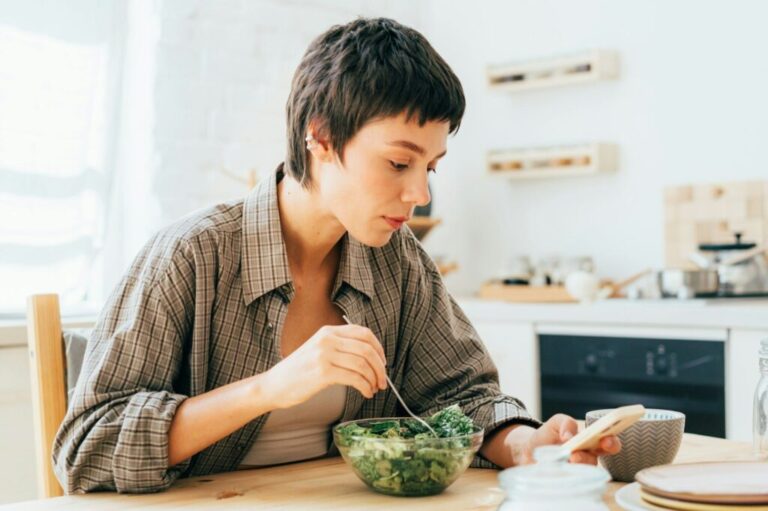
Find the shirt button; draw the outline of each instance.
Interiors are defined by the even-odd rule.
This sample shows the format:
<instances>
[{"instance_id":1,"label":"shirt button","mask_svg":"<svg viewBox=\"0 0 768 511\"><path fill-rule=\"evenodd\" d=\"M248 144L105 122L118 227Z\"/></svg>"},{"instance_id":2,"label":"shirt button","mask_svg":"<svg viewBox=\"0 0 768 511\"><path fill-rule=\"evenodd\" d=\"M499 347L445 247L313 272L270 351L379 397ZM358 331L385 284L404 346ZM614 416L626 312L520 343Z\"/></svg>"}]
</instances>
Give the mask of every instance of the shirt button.
<instances>
[{"instance_id":1,"label":"shirt button","mask_svg":"<svg viewBox=\"0 0 768 511\"><path fill-rule=\"evenodd\" d=\"M273 329L273 325L272 323L268 323L267 326L267 330L271 330Z\"/></svg>"}]
</instances>

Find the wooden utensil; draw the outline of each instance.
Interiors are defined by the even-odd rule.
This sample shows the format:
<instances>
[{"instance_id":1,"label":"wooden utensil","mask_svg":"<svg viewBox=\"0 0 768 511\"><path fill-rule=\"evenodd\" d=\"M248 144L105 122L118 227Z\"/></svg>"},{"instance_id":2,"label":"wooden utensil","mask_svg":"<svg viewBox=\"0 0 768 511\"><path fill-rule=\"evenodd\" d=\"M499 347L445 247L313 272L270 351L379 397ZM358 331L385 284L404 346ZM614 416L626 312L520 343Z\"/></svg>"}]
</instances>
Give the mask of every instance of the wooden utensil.
<instances>
[{"instance_id":1,"label":"wooden utensil","mask_svg":"<svg viewBox=\"0 0 768 511\"><path fill-rule=\"evenodd\" d=\"M622 289L654 271L650 268L648 268L631 276L624 280L614 283L609 284L605 287L610 287L610 293L609 297L620 297Z\"/></svg>"}]
</instances>

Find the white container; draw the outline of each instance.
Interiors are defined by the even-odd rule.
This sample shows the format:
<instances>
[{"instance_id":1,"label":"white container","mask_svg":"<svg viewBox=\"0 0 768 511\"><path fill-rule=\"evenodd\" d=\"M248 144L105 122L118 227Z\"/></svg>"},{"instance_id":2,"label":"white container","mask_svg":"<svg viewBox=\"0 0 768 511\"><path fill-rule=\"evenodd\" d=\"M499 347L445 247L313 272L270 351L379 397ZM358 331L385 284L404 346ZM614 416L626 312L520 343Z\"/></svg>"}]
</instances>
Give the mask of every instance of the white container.
<instances>
[{"instance_id":1,"label":"white container","mask_svg":"<svg viewBox=\"0 0 768 511\"><path fill-rule=\"evenodd\" d=\"M595 300L599 297L600 285L599 278L590 272L582 271L574 271L567 275L565 279L565 286L568 293L574 298L580 302L588 303Z\"/></svg>"},{"instance_id":2,"label":"white container","mask_svg":"<svg viewBox=\"0 0 768 511\"><path fill-rule=\"evenodd\" d=\"M602 499L607 483L610 479L609 473L597 466L568 463L569 453L558 446L545 446L537 448L534 452L536 464L516 467L504 470L499 475L500 486L506 492L506 497L497 510L502 511L550 511L560 509L566 509L570 511L610 511Z\"/></svg>"}]
</instances>

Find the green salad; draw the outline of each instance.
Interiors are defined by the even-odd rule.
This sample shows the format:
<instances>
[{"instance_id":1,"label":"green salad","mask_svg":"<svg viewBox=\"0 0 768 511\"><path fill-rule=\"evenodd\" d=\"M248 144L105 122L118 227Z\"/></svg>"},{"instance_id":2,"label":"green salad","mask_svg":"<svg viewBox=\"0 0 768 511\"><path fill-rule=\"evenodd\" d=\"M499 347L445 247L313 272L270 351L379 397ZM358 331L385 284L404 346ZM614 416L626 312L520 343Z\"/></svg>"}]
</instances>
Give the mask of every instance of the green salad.
<instances>
[{"instance_id":1,"label":"green salad","mask_svg":"<svg viewBox=\"0 0 768 511\"><path fill-rule=\"evenodd\" d=\"M396 495L430 495L440 492L453 482L466 469L482 441L482 430L474 426L472 420L463 413L458 405L452 405L434 414L425 421L437 432L437 437L416 419L371 419L341 424L334 429L335 439L340 451L361 479L376 491Z\"/></svg>"}]
</instances>

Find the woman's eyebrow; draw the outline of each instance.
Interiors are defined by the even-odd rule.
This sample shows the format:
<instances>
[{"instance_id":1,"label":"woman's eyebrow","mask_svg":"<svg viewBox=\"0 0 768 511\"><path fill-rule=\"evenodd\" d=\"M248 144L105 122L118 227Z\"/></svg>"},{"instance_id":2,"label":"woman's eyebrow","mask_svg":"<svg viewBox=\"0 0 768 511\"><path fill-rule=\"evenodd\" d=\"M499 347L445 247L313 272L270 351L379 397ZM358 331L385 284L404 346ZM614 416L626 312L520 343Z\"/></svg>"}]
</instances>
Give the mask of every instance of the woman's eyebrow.
<instances>
[{"instance_id":1,"label":"woman's eyebrow","mask_svg":"<svg viewBox=\"0 0 768 511\"><path fill-rule=\"evenodd\" d=\"M411 150L422 156L426 155L426 150L422 147L412 142L405 140L398 140L387 143L389 145L403 147L407 149ZM447 149L443 151L433 159L437 159L443 157L447 153Z\"/></svg>"}]
</instances>

